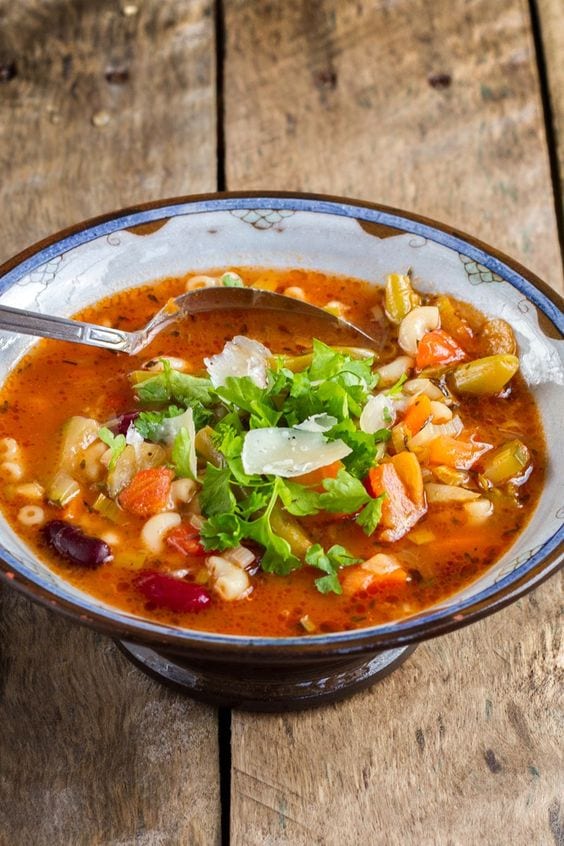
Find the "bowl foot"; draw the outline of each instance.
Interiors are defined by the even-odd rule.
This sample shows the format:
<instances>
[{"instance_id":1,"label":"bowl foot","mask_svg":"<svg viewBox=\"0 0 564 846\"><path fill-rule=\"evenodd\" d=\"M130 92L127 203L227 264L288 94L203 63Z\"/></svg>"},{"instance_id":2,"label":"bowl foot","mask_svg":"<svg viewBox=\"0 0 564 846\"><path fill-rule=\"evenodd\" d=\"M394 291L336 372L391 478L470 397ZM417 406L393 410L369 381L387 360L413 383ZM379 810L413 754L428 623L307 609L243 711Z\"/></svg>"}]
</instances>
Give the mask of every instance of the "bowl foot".
<instances>
[{"instance_id":1,"label":"bowl foot","mask_svg":"<svg viewBox=\"0 0 564 846\"><path fill-rule=\"evenodd\" d=\"M118 647L136 666L155 679L175 687L193 698L215 705L253 711L287 711L316 707L342 699L377 682L397 668L416 649L415 645L378 652L370 656L335 657L330 660L290 666L248 666L243 663L219 664L213 661L192 660L161 653L150 648L126 641L117 641Z\"/></svg>"}]
</instances>

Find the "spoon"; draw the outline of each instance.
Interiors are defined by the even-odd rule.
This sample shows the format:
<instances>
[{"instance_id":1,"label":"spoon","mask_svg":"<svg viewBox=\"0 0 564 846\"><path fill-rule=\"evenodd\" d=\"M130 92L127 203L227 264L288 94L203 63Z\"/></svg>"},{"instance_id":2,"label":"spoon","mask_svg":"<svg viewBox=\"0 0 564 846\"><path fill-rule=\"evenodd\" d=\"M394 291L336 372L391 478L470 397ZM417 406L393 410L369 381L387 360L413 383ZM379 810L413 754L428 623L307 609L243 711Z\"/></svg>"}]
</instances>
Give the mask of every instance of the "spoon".
<instances>
[{"instance_id":1,"label":"spoon","mask_svg":"<svg viewBox=\"0 0 564 846\"><path fill-rule=\"evenodd\" d=\"M156 335L168 325L186 315L222 309L248 310L259 309L298 314L322 320L334 327L338 326L354 333L365 342L375 344L375 339L353 324L318 307L293 298L260 289L229 287L210 287L196 290L171 299L141 330L130 332L69 319L41 314L0 305L0 329L22 334L73 342L120 351L135 355L145 348Z\"/></svg>"}]
</instances>

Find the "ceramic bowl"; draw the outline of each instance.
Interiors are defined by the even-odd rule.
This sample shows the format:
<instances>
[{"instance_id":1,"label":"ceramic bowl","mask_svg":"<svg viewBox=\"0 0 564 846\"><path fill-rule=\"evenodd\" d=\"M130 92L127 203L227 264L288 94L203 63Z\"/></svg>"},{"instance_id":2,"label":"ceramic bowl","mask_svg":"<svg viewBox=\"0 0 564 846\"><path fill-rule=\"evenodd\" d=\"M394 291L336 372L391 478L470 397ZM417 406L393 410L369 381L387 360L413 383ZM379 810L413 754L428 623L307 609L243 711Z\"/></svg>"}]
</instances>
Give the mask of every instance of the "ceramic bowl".
<instances>
[{"instance_id":1,"label":"ceramic bowl","mask_svg":"<svg viewBox=\"0 0 564 846\"><path fill-rule=\"evenodd\" d=\"M168 627L127 614L81 592L44 566L0 516L0 542L3 578L32 598L116 639L132 660L161 679L184 687L191 695L219 704L270 710L305 707L341 697L372 682L398 665L418 642L463 626L507 605L547 578L561 564L564 509L559 481L564 477L564 451L561 445L563 411L564 357L562 300L531 273L489 247L446 226L396 210L362 202L323 196L252 192L166 200L105 215L55 235L29 249L0 268L0 303L67 316L113 292L164 277L226 265L308 268L358 277L380 284L387 273L412 267L420 290L446 292L470 302L486 314L506 319L514 328L520 347L523 373L538 402L549 447L550 471L539 505L527 527L507 553L476 582L432 608L396 623L347 632L281 639L227 636ZM5 333L0 340L0 382L31 345L33 339Z\"/></svg>"}]
</instances>

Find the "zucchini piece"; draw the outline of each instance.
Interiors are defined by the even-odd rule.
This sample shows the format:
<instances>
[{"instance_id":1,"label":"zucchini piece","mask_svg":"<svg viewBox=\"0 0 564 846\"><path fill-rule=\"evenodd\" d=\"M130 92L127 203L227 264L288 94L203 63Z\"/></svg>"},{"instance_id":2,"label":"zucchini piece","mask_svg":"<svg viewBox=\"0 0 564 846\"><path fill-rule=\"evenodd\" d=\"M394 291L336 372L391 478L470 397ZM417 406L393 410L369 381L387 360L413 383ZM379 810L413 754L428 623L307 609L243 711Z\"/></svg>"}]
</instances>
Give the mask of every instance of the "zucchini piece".
<instances>
[{"instance_id":1,"label":"zucchini piece","mask_svg":"<svg viewBox=\"0 0 564 846\"><path fill-rule=\"evenodd\" d=\"M66 471L68 474L72 474L76 469L79 461L80 455L88 446L96 440L101 425L94 419L81 416L73 416L64 424L62 432L62 441L58 465L58 469Z\"/></svg>"},{"instance_id":2,"label":"zucchini piece","mask_svg":"<svg viewBox=\"0 0 564 846\"><path fill-rule=\"evenodd\" d=\"M74 498L80 494L81 490L79 483L68 473L64 470L59 470L55 475L49 486L47 493L47 498L50 502L59 507L64 507L70 503Z\"/></svg>"},{"instance_id":3,"label":"zucchini piece","mask_svg":"<svg viewBox=\"0 0 564 846\"><path fill-rule=\"evenodd\" d=\"M398 326L412 309L421 304L421 298L417 295L413 289L409 275L405 274L395 274L388 274L385 289L385 311L387 316L390 321Z\"/></svg>"}]
</instances>

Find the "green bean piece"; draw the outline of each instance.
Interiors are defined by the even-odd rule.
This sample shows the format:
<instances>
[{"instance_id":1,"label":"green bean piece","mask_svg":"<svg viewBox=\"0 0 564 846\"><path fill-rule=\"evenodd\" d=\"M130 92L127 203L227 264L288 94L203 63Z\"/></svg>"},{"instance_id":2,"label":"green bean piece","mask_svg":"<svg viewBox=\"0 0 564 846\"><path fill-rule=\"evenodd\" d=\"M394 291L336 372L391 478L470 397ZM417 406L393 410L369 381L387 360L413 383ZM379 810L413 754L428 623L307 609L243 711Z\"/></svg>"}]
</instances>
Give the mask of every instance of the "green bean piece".
<instances>
[{"instance_id":1,"label":"green bean piece","mask_svg":"<svg viewBox=\"0 0 564 846\"><path fill-rule=\"evenodd\" d=\"M519 476L530 461L530 453L527 447L518 438L508 442L486 455L482 462L482 474L492 485L500 485L504 484L514 477Z\"/></svg>"},{"instance_id":2,"label":"green bean piece","mask_svg":"<svg viewBox=\"0 0 564 846\"><path fill-rule=\"evenodd\" d=\"M459 365L454 370L452 376L455 389L461 393L481 396L498 394L515 374L519 366L519 361L516 356L509 354L490 356L478 359L468 363Z\"/></svg>"},{"instance_id":3,"label":"green bean piece","mask_svg":"<svg viewBox=\"0 0 564 846\"><path fill-rule=\"evenodd\" d=\"M270 519L271 525L274 532L288 542L293 554L302 559L303 559L308 549L312 544L311 540L305 533L297 521L293 516L287 513L277 503L273 509Z\"/></svg>"},{"instance_id":4,"label":"green bean piece","mask_svg":"<svg viewBox=\"0 0 564 846\"><path fill-rule=\"evenodd\" d=\"M387 316L394 324L399 325L405 316L416 306L420 304L421 299L415 292L412 287L410 277L406 274L388 274L385 289L385 311Z\"/></svg>"}]
</instances>

